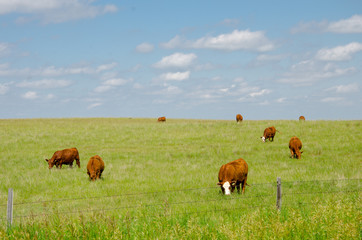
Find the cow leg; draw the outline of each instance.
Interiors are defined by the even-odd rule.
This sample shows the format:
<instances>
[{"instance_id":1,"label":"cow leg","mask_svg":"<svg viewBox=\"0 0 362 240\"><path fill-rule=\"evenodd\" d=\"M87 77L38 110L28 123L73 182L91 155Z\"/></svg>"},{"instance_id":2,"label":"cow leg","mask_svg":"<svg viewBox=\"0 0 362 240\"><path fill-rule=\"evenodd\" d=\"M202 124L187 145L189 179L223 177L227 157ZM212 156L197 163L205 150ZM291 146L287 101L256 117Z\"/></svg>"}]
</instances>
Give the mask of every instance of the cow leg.
<instances>
[{"instance_id":1,"label":"cow leg","mask_svg":"<svg viewBox=\"0 0 362 240\"><path fill-rule=\"evenodd\" d=\"M242 183L242 194L246 193L245 192L245 189L247 180L247 176L246 176Z\"/></svg>"},{"instance_id":2,"label":"cow leg","mask_svg":"<svg viewBox=\"0 0 362 240\"><path fill-rule=\"evenodd\" d=\"M240 194L240 183L237 183L236 187L237 189L237 193Z\"/></svg>"},{"instance_id":3,"label":"cow leg","mask_svg":"<svg viewBox=\"0 0 362 240\"><path fill-rule=\"evenodd\" d=\"M78 158L76 158L76 163L80 169L80 159Z\"/></svg>"}]
</instances>

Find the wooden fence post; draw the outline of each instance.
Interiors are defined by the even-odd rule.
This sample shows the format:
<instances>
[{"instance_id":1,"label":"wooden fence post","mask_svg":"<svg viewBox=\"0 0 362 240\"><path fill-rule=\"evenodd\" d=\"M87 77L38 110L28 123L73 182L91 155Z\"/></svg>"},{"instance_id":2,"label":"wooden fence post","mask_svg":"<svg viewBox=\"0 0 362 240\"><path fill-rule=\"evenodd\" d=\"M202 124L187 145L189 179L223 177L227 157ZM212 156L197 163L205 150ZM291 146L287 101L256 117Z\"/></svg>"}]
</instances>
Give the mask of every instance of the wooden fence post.
<instances>
[{"instance_id":1,"label":"wooden fence post","mask_svg":"<svg viewBox=\"0 0 362 240\"><path fill-rule=\"evenodd\" d=\"M10 229L12 224L13 218L13 190L14 189L10 188L8 190L8 196L7 213L7 229Z\"/></svg>"},{"instance_id":2,"label":"wooden fence post","mask_svg":"<svg viewBox=\"0 0 362 240\"><path fill-rule=\"evenodd\" d=\"M281 179L279 176L277 179L277 185L276 204L277 210L280 210L281 209L282 199L281 183Z\"/></svg>"}]
</instances>

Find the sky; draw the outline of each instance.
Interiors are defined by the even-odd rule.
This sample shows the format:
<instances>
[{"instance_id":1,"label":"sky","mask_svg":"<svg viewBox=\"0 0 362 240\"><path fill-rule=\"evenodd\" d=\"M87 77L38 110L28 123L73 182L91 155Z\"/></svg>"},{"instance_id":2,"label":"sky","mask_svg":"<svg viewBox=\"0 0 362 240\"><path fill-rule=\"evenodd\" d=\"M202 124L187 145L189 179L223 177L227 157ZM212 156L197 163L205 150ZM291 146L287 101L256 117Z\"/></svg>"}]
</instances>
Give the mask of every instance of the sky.
<instances>
[{"instance_id":1,"label":"sky","mask_svg":"<svg viewBox=\"0 0 362 240\"><path fill-rule=\"evenodd\" d=\"M362 1L358 0L251 1L229 0L170 1L154 0L150 1L74 0L0 0L0 119L25 118L120 117L135 118L156 118L160 116L182 119L216 119L233 120L239 112L245 120L282 119L297 119L303 114L307 120L362 120Z\"/></svg>"}]
</instances>

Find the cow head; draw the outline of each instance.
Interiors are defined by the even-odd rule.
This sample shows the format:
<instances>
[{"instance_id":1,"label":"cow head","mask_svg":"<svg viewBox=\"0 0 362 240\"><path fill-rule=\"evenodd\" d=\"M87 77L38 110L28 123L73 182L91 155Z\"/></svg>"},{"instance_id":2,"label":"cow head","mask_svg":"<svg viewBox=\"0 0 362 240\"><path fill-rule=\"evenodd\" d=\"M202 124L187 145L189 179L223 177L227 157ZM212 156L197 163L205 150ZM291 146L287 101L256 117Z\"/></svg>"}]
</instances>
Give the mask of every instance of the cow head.
<instances>
[{"instance_id":1,"label":"cow head","mask_svg":"<svg viewBox=\"0 0 362 240\"><path fill-rule=\"evenodd\" d=\"M304 152L302 151L296 151L296 153L297 159L301 159L301 154Z\"/></svg>"},{"instance_id":2,"label":"cow head","mask_svg":"<svg viewBox=\"0 0 362 240\"><path fill-rule=\"evenodd\" d=\"M229 181L227 181L223 183L222 182L216 183L221 186L221 188L222 192L226 195L230 195L232 191L233 193L235 186L236 181L235 183L233 180L230 184Z\"/></svg>"},{"instance_id":3,"label":"cow head","mask_svg":"<svg viewBox=\"0 0 362 240\"><path fill-rule=\"evenodd\" d=\"M263 135L261 138L264 143L266 138L264 136Z\"/></svg>"},{"instance_id":4,"label":"cow head","mask_svg":"<svg viewBox=\"0 0 362 240\"><path fill-rule=\"evenodd\" d=\"M94 180L98 179L98 175L96 171L92 170L87 172L89 176L89 179L92 181L96 181Z\"/></svg>"},{"instance_id":5,"label":"cow head","mask_svg":"<svg viewBox=\"0 0 362 240\"><path fill-rule=\"evenodd\" d=\"M58 169L58 165L56 160L54 159L49 159L51 160L48 159L44 159L48 162L49 168L49 169L53 168L53 167L55 164Z\"/></svg>"}]
</instances>

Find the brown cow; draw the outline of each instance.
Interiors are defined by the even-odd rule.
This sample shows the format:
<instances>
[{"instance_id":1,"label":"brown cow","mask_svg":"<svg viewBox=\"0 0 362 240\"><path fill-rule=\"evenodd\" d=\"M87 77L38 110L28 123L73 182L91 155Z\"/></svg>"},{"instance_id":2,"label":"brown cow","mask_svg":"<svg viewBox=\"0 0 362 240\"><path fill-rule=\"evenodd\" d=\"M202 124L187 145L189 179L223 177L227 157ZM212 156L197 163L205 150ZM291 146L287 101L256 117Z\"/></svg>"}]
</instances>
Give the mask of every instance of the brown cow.
<instances>
[{"instance_id":1,"label":"brown cow","mask_svg":"<svg viewBox=\"0 0 362 240\"><path fill-rule=\"evenodd\" d=\"M304 151L300 151L302 147L302 143L300 139L297 137L292 137L289 142L289 147L291 154L291 156L292 158L297 157L295 158L300 159L303 152Z\"/></svg>"},{"instance_id":2,"label":"brown cow","mask_svg":"<svg viewBox=\"0 0 362 240\"><path fill-rule=\"evenodd\" d=\"M159 117L158 120L158 122L165 122L166 121L166 117L162 116L164 117Z\"/></svg>"},{"instance_id":3,"label":"brown cow","mask_svg":"<svg viewBox=\"0 0 362 240\"><path fill-rule=\"evenodd\" d=\"M238 122L242 122L243 120L243 118L241 114L237 114L236 117L236 121Z\"/></svg>"},{"instance_id":4,"label":"brown cow","mask_svg":"<svg viewBox=\"0 0 362 240\"><path fill-rule=\"evenodd\" d=\"M220 185L222 192L226 195L230 195L234 190L236 185L236 187L239 194L240 192L240 183L242 186L242 193L246 192L245 191L245 187L247 184L248 166L246 162L241 158L236 160L235 160L226 164L222 165L219 171L218 177L219 183L218 181L217 185Z\"/></svg>"},{"instance_id":5,"label":"brown cow","mask_svg":"<svg viewBox=\"0 0 362 240\"><path fill-rule=\"evenodd\" d=\"M266 142L266 139L269 139L269 141L273 141L274 137L276 133L276 131L280 132L277 130L276 130L274 126L273 126L266 128L264 131L264 133L262 137L261 137L263 142Z\"/></svg>"},{"instance_id":6,"label":"brown cow","mask_svg":"<svg viewBox=\"0 0 362 240\"><path fill-rule=\"evenodd\" d=\"M44 159L48 162L49 168L50 170L55 164L57 168L62 168L62 165L70 165L71 168L73 165L73 161L76 160L76 163L80 169L80 160L78 150L75 148L69 148L71 149L66 149L58 151L55 152L50 160L48 159Z\"/></svg>"},{"instance_id":7,"label":"brown cow","mask_svg":"<svg viewBox=\"0 0 362 240\"><path fill-rule=\"evenodd\" d=\"M299 121L305 121L305 117L304 116L300 116L299 119Z\"/></svg>"},{"instance_id":8,"label":"brown cow","mask_svg":"<svg viewBox=\"0 0 362 240\"><path fill-rule=\"evenodd\" d=\"M89 175L89 179L93 181L98 179L101 177L102 173L104 170L104 163L102 159L99 155L94 155L96 156L91 157L87 165L87 174Z\"/></svg>"}]
</instances>

